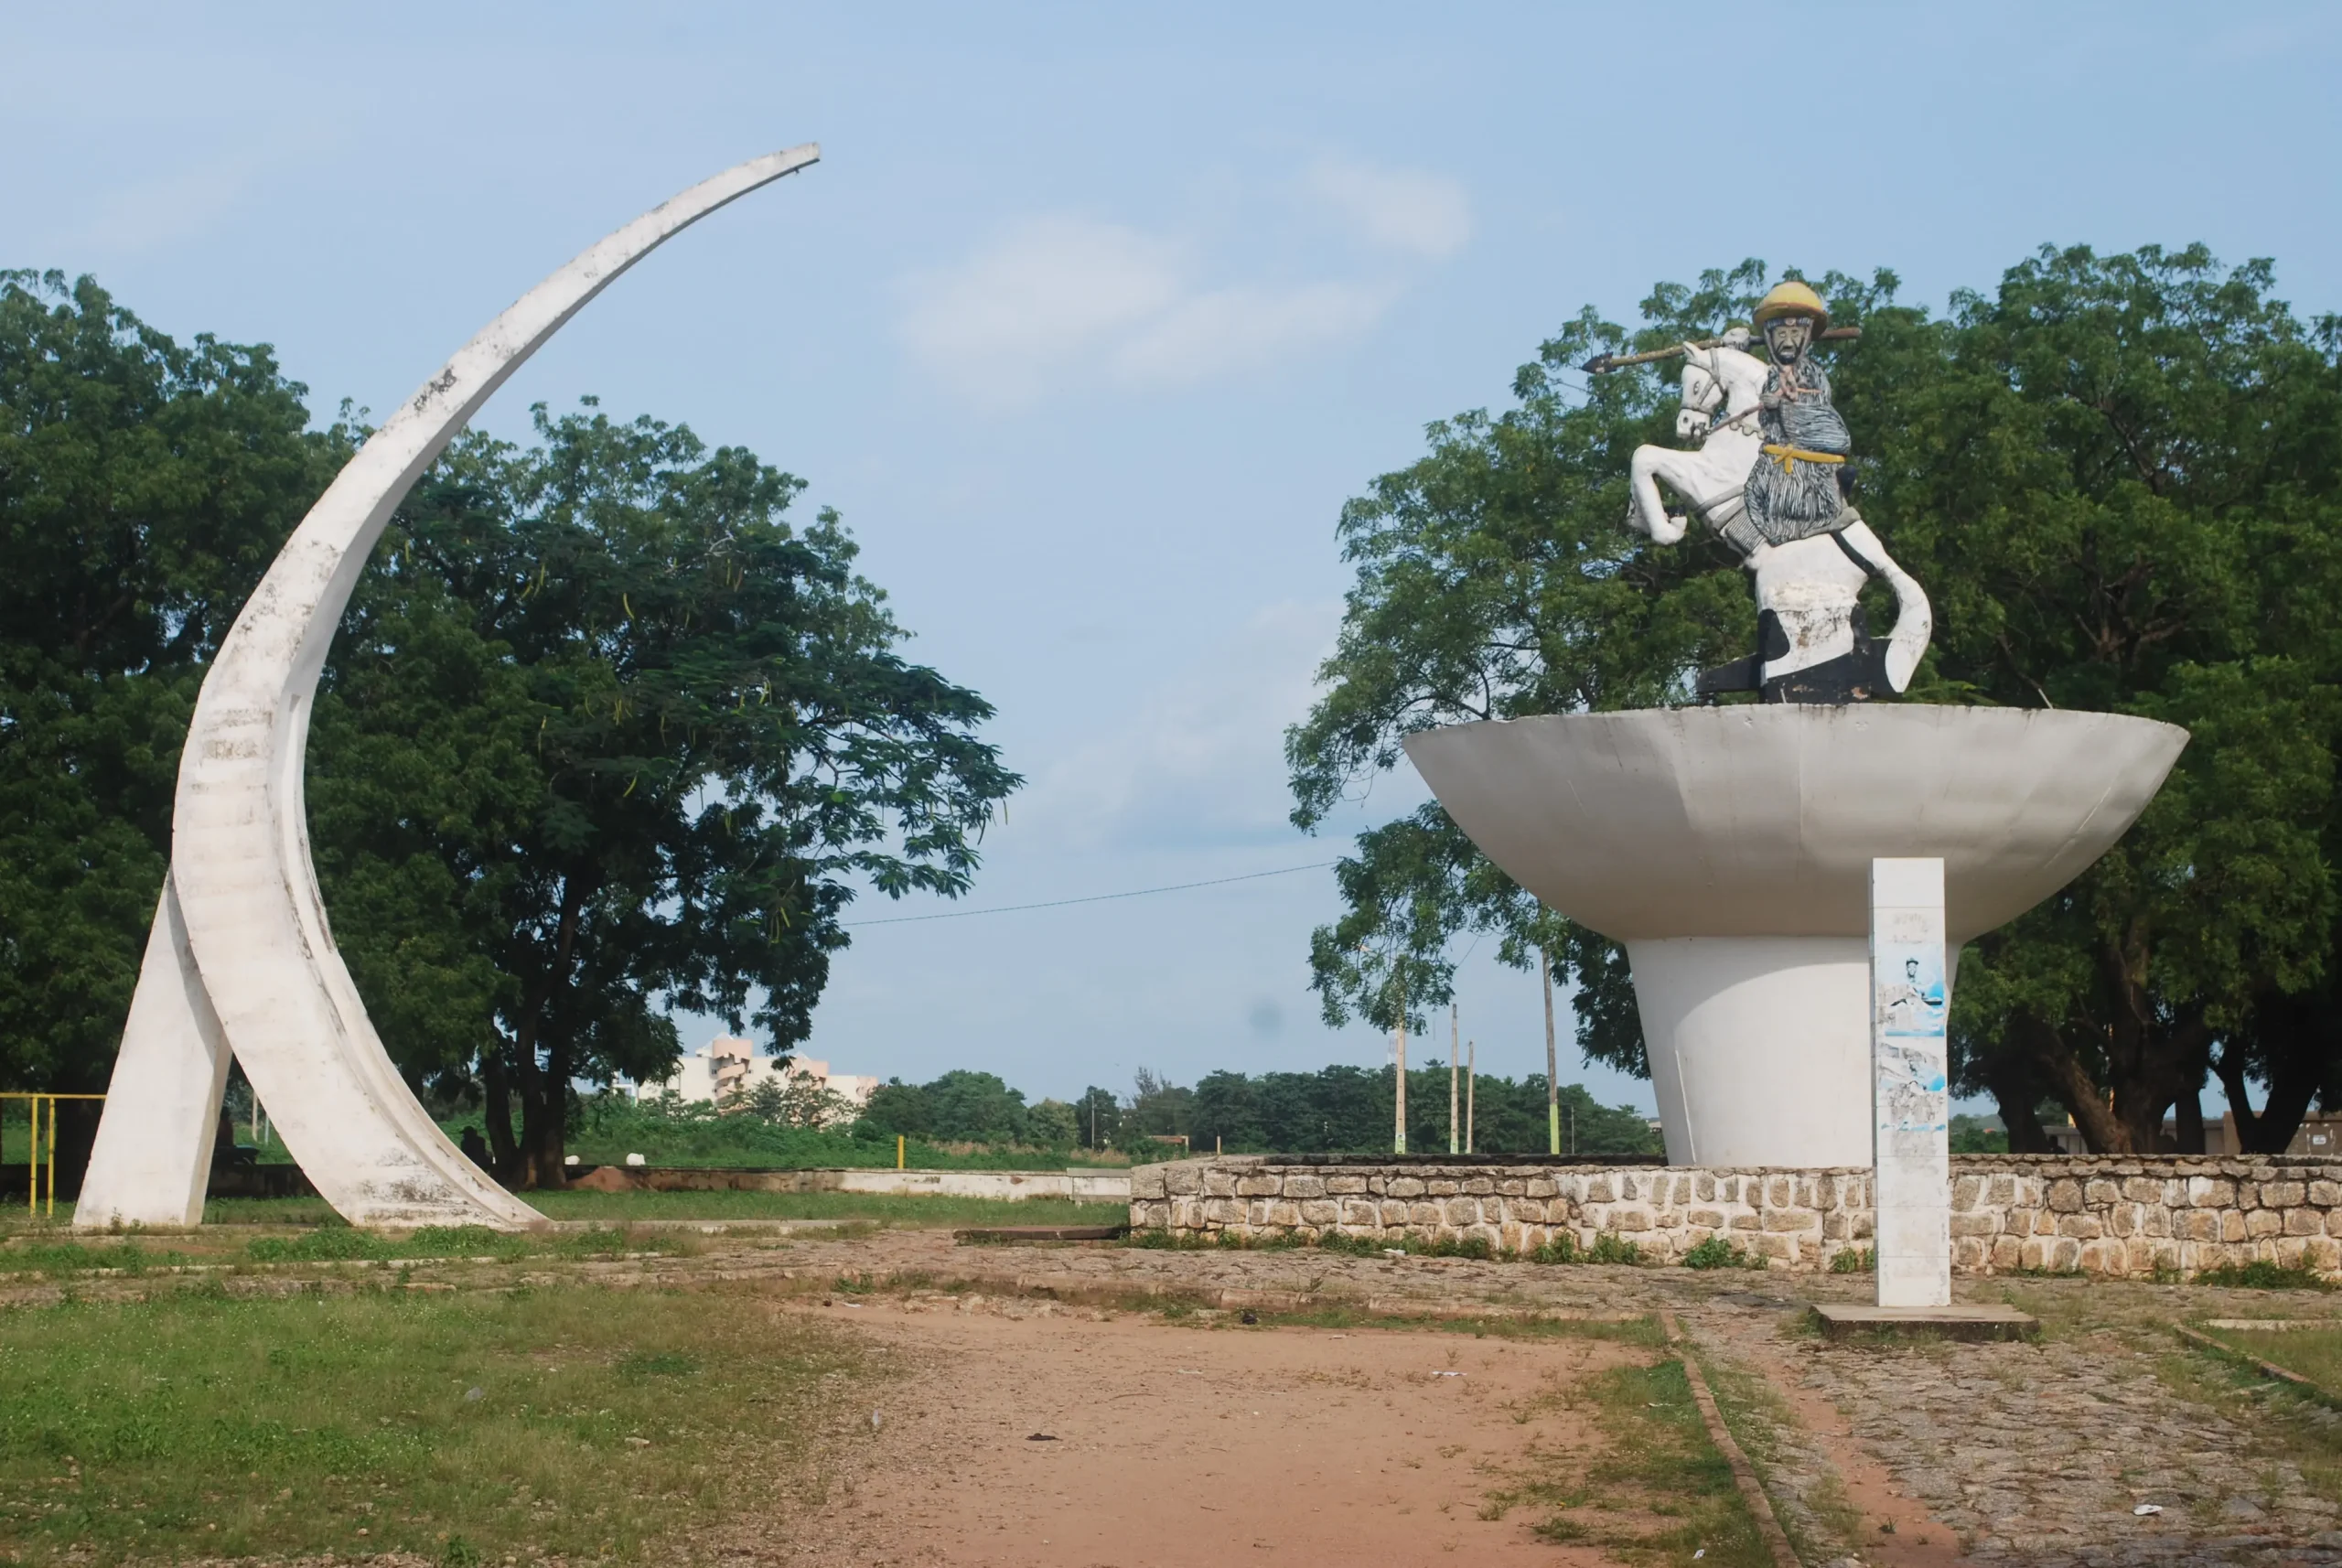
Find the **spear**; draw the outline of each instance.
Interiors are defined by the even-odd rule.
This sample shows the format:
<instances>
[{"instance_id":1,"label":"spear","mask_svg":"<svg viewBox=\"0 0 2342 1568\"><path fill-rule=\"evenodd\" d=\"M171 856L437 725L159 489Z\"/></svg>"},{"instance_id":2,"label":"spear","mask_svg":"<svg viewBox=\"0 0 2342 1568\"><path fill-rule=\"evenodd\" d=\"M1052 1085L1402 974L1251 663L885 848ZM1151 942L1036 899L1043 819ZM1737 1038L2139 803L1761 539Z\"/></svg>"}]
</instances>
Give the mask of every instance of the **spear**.
<instances>
[{"instance_id":1,"label":"spear","mask_svg":"<svg viewBox=\"0 0 2342 1568\"><path fill-rule=\"evenodd\" d=\"M1586 373L1598 373L1671 358L1681 353L1685 345L1680 343L1669 347L1638 353L1622 355L1598 354L1580 367ZM1863 331L1858 326L1830 328L1818 335L1816 341L1842 341L1858 338ZM1724 345L1727 339L1722 336L1692 342L1690 348L1703 349Z\"/></svg>"}]
</instances>

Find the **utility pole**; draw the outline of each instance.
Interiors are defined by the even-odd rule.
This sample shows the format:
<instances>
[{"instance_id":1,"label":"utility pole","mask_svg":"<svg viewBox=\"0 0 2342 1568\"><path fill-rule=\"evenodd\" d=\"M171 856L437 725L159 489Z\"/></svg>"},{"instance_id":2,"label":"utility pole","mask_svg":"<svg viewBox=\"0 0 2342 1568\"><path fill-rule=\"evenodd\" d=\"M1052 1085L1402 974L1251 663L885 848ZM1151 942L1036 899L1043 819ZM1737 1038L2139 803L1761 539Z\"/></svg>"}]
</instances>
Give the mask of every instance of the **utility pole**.
<instances>
[{"instance_id":1,"label":"utility pole","mask_svg":"<svg viewBox=\"0 0 2342 1568\"><path fill-rule=\"evenodd\" d=\"M1554 1155L1562 1154L1561 1120L1559 1112L1553 1004L1549 950L1541 945L1541 977L1544 998L1545 1037L1547 1064L1550 1152Z\"/></svg>"},{"instance_id":2,"label":"utility pole","mask_svg":"<svg viewBox=\"0 0 2342 1568\"><path fill-rule=\"evenodd\" d=\"M1407 1154L1407 1110L1406 1007L1402 969L1396 974L1399 1005L1395 1042L1394 1109L1394 1154Z\"/></svg>"},{"instance_id":3,"label":"utility pole","mask_svg":"<svg viewBox=\"0 0 2342 1568\"><path fill-rule=\"evenodd\" d=\"M1451 1018L1449 1154L1459 1153L1458 1130L1458 1086L1459 1053L1457 1049L1458 1027L1458 1006L1451 1002Z\"/></svg>"},{"instance_id":4,"label":"utility pole","mask_svg":"<svg viewBox=\"0 0 2342 1568\"><path fill-rule=\"evenodd\" d=\"M1466 1070L1466 1092L1465 1154L1474 1153L1474 1110L1476 1103L1476 1041L1467 1046L1469 1055Z\"/></svg>"}]
</instances>

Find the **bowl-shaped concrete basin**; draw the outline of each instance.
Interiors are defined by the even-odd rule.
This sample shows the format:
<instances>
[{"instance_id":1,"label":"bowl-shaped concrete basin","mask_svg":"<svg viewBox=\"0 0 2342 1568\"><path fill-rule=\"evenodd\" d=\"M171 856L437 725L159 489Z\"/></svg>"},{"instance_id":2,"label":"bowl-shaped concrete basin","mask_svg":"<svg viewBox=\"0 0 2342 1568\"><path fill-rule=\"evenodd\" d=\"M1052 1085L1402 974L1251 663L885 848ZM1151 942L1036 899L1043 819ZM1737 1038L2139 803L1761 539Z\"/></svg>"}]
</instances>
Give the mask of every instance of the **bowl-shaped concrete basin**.
<instances>
[{"instance_id":1,"label":"bowl-shaped concrete basin","mask_svg":"<svg viewBox=\"0 0 2342 1568\"><path fill-rule=\"evenodd\" d=\"M1456 726L1411 737L1407 751L1454 820L1499 867L1552 908L1626 945L1668 1151L1673 1163L1738 1166L1867 1165L1871 1159L1867 945L1869 864L1875 857L1938 856L1945 861L1950 976L1961 945L2050 896L2101 855L2146 807L2186 742L2186 731L2153 721L2095 713L1907 705L1850 707L1756 705L1552 716Z\"/></svg>"},{"instance_id":2,"label":"bowl-shaped concrete basin","mask_svg":"<svg viewBox=\"0 0 2342 1568\"><path fill-rule=\"evenodd\" d=\"M2150 720L2097 713L1908 704L1843 707L1754 704L1545 716L1447 727L1410 737L1406 751L1452 818L1500 868L1553 908L1611 938L1865 934L1869 861L1879 856L1940 856L1946 861L1947 925L1956 943L1987 931L2048 897L2100 856L2146 807L2186 742L2186 730Z\"/></svg>"}]
</instances>

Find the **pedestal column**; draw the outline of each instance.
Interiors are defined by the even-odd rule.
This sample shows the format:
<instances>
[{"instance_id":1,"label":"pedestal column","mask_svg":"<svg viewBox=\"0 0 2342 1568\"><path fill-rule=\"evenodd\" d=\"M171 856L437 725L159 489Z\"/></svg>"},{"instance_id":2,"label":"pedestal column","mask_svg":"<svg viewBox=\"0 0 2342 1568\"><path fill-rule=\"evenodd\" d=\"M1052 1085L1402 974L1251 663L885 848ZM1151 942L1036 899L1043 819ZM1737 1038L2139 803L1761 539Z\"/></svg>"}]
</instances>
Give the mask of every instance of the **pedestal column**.
<instances>
[{"instance_id":1,"label":"pedestal column","mask_svg":"<svg viewBox=\"0 0 2342 1568\"><path fill-rule=\"evenodd\" d=\"M1877 1302L1881 1306L1933 1307L1950 1303L1948 1051L1947 1021L1950 986L1944 908L1944 862L1939 858L1882 858L1872 861L1870 882L1875 1240Z\"/></svg>"}]
</instances>

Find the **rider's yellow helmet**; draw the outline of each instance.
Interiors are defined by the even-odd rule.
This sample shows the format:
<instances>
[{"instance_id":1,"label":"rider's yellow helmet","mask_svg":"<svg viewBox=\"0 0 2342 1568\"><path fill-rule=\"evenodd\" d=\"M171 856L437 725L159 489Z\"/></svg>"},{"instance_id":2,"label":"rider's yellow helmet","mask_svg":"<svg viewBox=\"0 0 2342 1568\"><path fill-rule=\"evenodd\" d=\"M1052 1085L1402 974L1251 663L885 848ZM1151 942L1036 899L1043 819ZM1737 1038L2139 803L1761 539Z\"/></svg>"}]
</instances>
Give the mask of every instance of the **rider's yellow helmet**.
<instances>
[{"instance_id":1,"label":"rider's yellow helmet","mask_svg":"<svg viewBox=\"0 0 2342 1568\"><path fill-rule=\"evenodd\" d=\"M1788 279L1771 289L1754 311L1754 326L1760 334L1769 322L1786 317L1807 317L1813 318L1816 336L1828 328L1830 319L1827 306L1816 293L1802 282Z\"/></svg>"}]
</instances>

